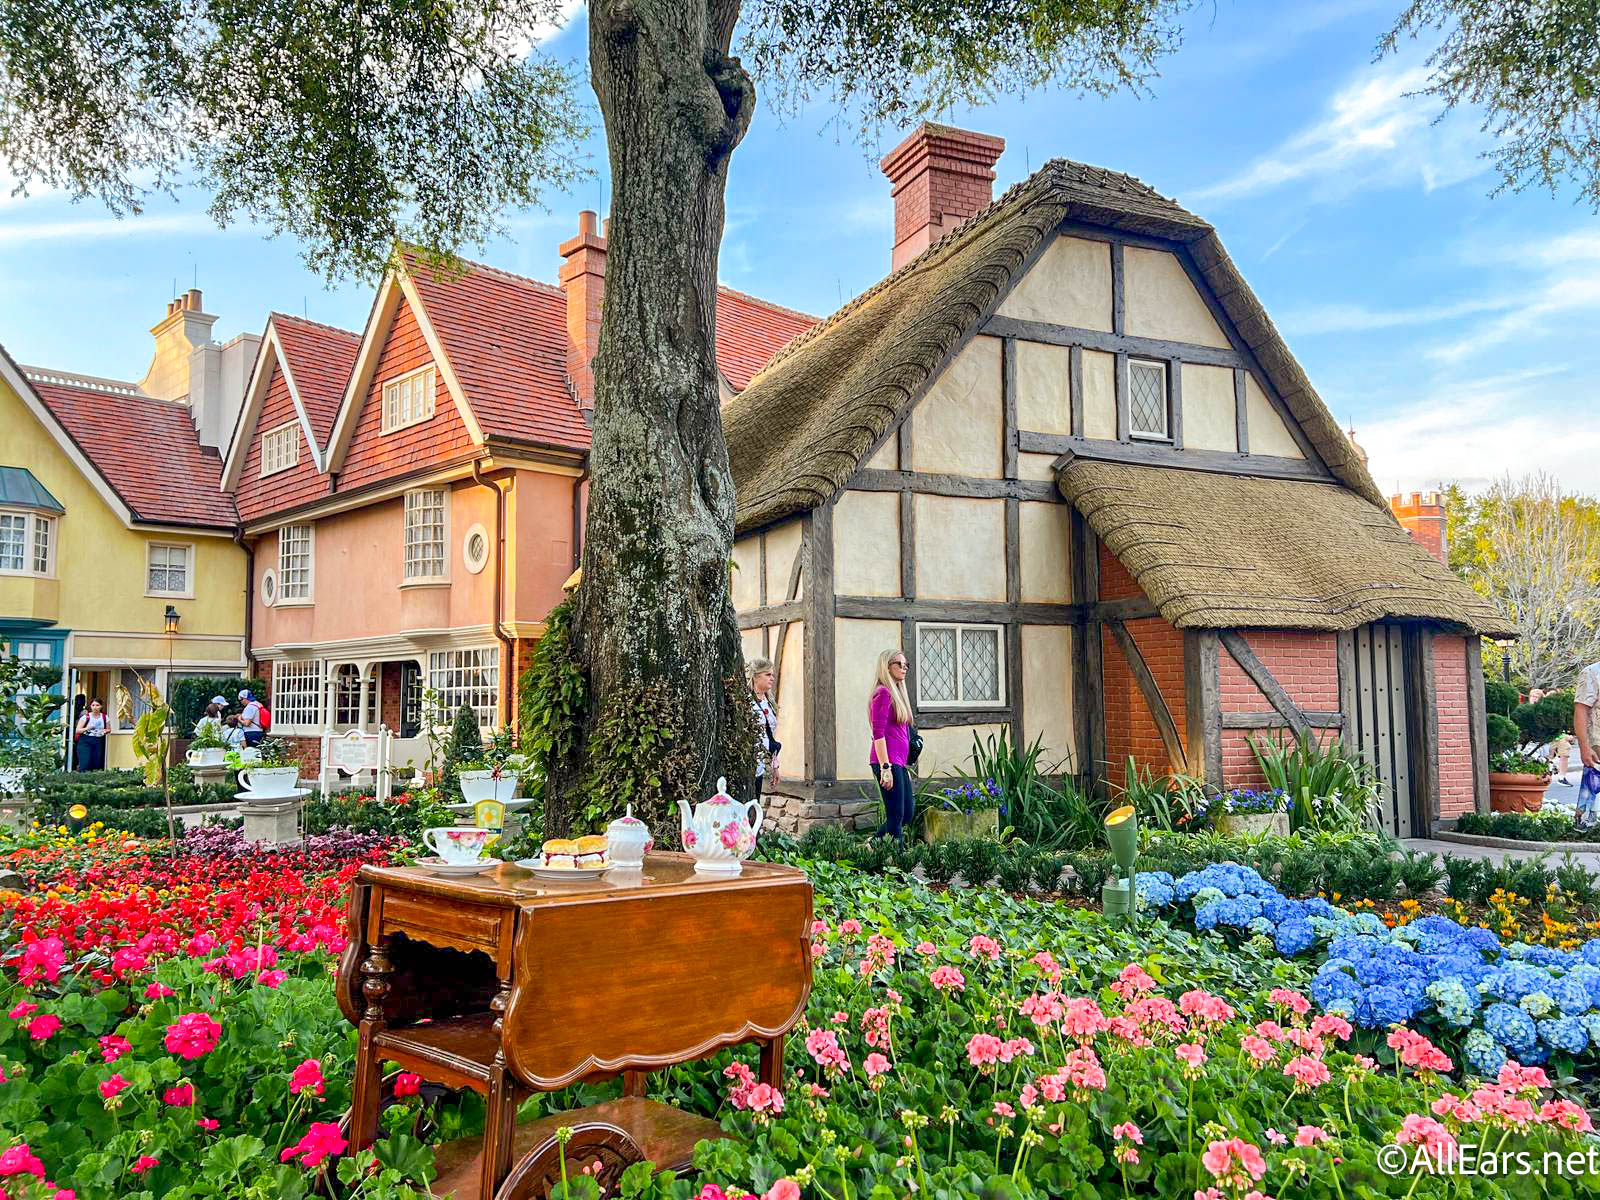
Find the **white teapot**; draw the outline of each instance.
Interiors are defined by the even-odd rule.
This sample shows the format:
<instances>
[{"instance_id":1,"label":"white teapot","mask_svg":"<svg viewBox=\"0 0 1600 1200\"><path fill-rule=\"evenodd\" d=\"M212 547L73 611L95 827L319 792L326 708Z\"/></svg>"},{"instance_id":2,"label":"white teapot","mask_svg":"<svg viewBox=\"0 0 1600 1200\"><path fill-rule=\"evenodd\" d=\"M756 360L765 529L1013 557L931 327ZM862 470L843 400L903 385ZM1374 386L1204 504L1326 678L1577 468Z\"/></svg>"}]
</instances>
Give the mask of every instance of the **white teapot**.
<instances>
[{"instance_id":1,"label":"white teapot","mask_svg":"<svg viewBox=\"0 0 1600 1200\"><path fill-rule=\"evenodd\" d=\"M741 873L743 860L754 848L764 815L759 802L754 800L742 804L726 794L726 778L718 778L716 794L692 810L687 801L679 800L683 847L694 857L696 872L734 875Z\"/></svg>"}]
</instances>

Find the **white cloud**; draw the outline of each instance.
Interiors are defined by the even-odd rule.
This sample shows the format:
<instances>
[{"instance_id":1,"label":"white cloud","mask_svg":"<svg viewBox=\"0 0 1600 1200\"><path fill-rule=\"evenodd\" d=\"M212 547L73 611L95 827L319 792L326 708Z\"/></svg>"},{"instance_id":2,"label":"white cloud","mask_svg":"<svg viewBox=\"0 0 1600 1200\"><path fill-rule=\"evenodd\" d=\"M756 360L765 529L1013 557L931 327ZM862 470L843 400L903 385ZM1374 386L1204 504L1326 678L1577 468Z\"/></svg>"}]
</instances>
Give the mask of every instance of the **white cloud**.
<instances>
[{"instance_id":1,"label":"white cloud","mask_svg":"<svg viewBox=\"0 0 1600 1200\"><path fill-rule=\"evenodd\" d=\"M42 241L123 239L145 236L182 234L187 235L221 232L213 221L203 214L144 215L124 218L108 217L0 223L0 244L29 243Z\"/></svg>"},{"instance_id":2,"label":"white cloud","mask_svg":"<svg viewBox=\"0 0 1600 1200\"><path fill-rule=\"evenodd\" d=\"M1458 183L1487 169L1480 156L1485 140L1458 115L1435 124L1439 103L1430 97L1411 95L1426 83L1427 69L1394 61L1363 69L1334 94L1324 116L1233 176L1183 194L1188 205L1212 205L1296 183L1305 199L1336 199L1369 187L1420 185L1426 192Z\"/></svg>"},{"instance_id":3,"label":"white cloud","mask_svg":"<svg viewBox=\"0 0 1600 1200\"><path fill-rule=\"evenodd\" d=\"M1562 322L1581 316L1592 329L1600 314L1600 232L1583 229L1522 242L1492 244L1488 239L1477 239L1461 253L1464 263L1516 268L1541 268L1535 278L1521 286L1502 286L1497 289L1503 303L1485 305L1490 310L1502 310L1497 318L1467 328L1452 339L1428 350L1430 358L1443 363L1459 363L1518 338L1534 338Z\"/></svg>"},{"instance_id":4,"label":"white cloud","mask_svg":"<svg viewBox=\"0 0 1600 1200\"><path fill-rule=\"evenodd\" d=\"M1412 308L1383 310L1350 303L1334 303L1310 306L1285 312L1278 323L1286 333L1301 336L1370 331L1445 322L1480 313L1502 311L1517 303L1516 298L1502 295L1441 304L1425 305Z\"/></svg>"}]
</instances>

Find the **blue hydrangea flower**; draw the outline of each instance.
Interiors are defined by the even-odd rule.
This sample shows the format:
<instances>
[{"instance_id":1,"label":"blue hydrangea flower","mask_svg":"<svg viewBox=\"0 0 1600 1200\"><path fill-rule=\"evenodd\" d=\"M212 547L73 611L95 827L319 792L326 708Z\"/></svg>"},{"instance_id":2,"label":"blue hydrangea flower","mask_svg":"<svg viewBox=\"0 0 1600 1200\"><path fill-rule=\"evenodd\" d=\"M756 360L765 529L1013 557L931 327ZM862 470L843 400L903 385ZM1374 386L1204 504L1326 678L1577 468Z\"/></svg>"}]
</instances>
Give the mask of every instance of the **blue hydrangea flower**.
<instances>
[{"instance_id":1,"label":"blue hydrangea flower","mask_svg":"<svg viewBox=\"0 0 1600 1200\"><path fill-rule=\"evenodd\" d=\"M1592 939L1577 951L1585 961L1591 965L1600 967L1600 938Z\"/></svg>"},{"instance_id":2,"label":"blue hydrangea flower","mask_svg":"<svg viewBox=\"0 0 1600 1200\"><path fill-rule=\"evenodd\" d=\"M1540 1020L1536 1023L1541 1042L1553 1049L1562 1051L1575 1056L1581 1054L1588 1047L1589 1041L1588 1035L1580 1021L1574 1017L1566 1016L1557 1018Z\"/></svg>"},{"instance_id":3,"label":"blue hydrangea flower","mask_svg":"<svg viewBox=\"0 0 1600 1200\"><path fill-rule=\"evenodd\" d=\"M1582 980L1569 975L1555 982L1551 992L1554 1001L1563 1014L1570 1016L1578 1016L1590 1009L1592 1005L1590 992Z\"/></svg>"},{"instance_id":4,"label":"blue hydrangea flower","mask_svg":"<svg viewBox=\"0 0 1600 1200\"><path fill-rule=\"evenodd\" d=\"M1591 1043L1600 1046L1600 1012L1589 1012L1579 1018Z\"/></svg>"},{"instance_id":5,"label":"blue hydrangea flower","mask_svg":"<svg viewBox=\"0 0 1600 1200\"><path fill-rule=\"evenodd\" d=\"M1362 1026L1372 1028L1385 1028L1391 1025L1409 1021L1414 1014L1415 1006L1401 989L1388 985L1370 986L1358 1002L1356 1021Z\"/></svg>"},{"instance_id":6,"label":"blue hydrangea flower","mask_svg":"<svg viewBox=\"0 0 1600 1200\"><path fill-rule=\"evenodd\" d=\"M1554 1011L1556 1004L1549 992L1541 991L1527 993L1518 1002L1518 1006L1529 1015L1538 1018L1547 1016Z\"/></svg>"},{"instance_id":7,"label":"blue hydrangea flower","mask_svg":"<svg viewBox=\"0 0 1600 1200\"><path fill-rule=\"evenodd\" d=\"M1501 1045L1514 1052L1525 1053L1536 1044L1537 1032L1533 1019L1519 1008L1504 1002L1498 1002L1491 1005L1484 1013L1484 1027Z\"/></svg>"},{"instance_id":8,"label":"blue hydrangea flower","mask_svg":"<svg viewBox=\"0 0 1600 1200\"><path fill-rule=\"evenodd\" d=\"M1490 1079L1496 1078L1508 1058L1502 1048L1486 1030L1477 1027L1468 1033L1463 1042L1463 1055L1469 1068L1477 1074Z\"/></svg>"},{"instance_id":9,"label":"blue hydrangea flower","mask_svg":"<svg viewBox=\"0 0 1600 1200\"><path fill-rule=\"evenodd\" d=\"M1289 957L1295 957L1313 946L1316 940L1316 935L1310 923L1303 919L1291 919L1283 921L1278 925L1274 939L1275 946L1279 953Z\"/></svg>"},{"instance_id":10,"label":"blue hydrangea flower","mask_svg":"<svg viewBox=\"0 0 1600 1200\"><path fill-rule=\"evenodd\" d=\"M1455 1026L1464 1027L1472 1024L1479 1006L1479 1001L1475 990L1470 992L1458 979L1437 980L1426 987L1426 995L1431 1000L1442 1019Z\"/></svg>"}]
</instances>

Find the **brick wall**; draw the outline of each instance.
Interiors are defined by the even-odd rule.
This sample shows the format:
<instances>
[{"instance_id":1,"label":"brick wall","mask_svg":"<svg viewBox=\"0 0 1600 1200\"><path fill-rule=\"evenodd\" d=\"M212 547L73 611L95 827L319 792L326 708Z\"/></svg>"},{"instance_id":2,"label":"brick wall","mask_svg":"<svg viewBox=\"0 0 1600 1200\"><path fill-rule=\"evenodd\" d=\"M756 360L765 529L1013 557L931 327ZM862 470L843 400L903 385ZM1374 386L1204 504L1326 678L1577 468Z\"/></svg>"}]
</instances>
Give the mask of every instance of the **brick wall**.
<instances>
[{"instance_id":1,"label":"brick wall","mask_svg":"<svg viewBox=\"0 0 1600 1200\"><path fill-rule=\"evenodd\" d=\"M380 723L397 732L401 730L403 723L403 690L405 665L402 661L384 663L379 693L378 718Z\"/></svg>"},{"instance_id":2,"label":"brick wall","mask_svg":"<svg viewBox=\"0 0 1600 1200\"><path fill-rule=\"evenodd\" d=\"M1389 501L1391 509L1398 521L1416 541L1442 562L1447 561L1447 533L1446 516L1442 498L1438 491L1392 495Z\"/></svg>"},{"instance_id":3,"label":"brick wall","mask_svg":"<svg viewBox=\"0 0 1600 1200\"><path fill-rule=\"evenodd\" d=\"M1102 631L1106 753L1110 778L1120 781L1128 756L1157 773L1165 774L1182 764L1171 762L1160 732L1114 636L1107 630ZM1185 744L1186 706L1183 633L1159 617L1126 622L1126 627L1146 662L1173 717L1181 744ZM1121 599L1142 594L1136 582L1120 562L1102 545L1100 551L1100 592L1102 600Z\"/></svg>"},{"instance_id":4,"label":"brick wall","mask_svg":"<svg viewBox=\"0 0 1600 1200\"><path fill-rule=\"evenodd\" d=\"M1440 788L1439 819L1448 819L1475 810L1474 774L1470 732L1471 715L1468 703L1466 640L1463 636L1441 634L1434 637L1433 651L1437 710Z\"/></svg>"},{"instance_id":5,"label":"brick wall","mask_svg":"<svg viewBox=\"0 0 1600 1200\"><path fill-rule=\"evenodd\" d=\"M1337 644L1336 634L1299 631L1240 631L1254 652L1300 707L1308 711L1337 711L1341 708L1338 687ZM1227 787L1250 787L1263 782L1248 741L1252 737L1268 740L1288 736L1288 730L1251 730L1223 729L1223 779ZM1219 653L1221 706L1223 714L1273 713L1270 702L1223 646Z\"/></svg>"}]
</instances>

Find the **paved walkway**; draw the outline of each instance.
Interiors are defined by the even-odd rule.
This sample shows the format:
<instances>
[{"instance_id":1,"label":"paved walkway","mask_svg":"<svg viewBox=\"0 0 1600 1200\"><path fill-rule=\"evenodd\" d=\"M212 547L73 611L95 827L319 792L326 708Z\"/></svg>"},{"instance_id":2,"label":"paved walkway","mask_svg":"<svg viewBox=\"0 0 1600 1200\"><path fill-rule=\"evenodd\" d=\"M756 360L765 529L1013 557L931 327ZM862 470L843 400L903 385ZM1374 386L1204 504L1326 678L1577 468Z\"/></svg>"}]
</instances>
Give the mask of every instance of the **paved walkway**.
<instances>
[{"instance_id":1,"label":"paved walkway","mask_svg":"<svg viewBox=\"0 0 1600 1200\"><path fill-rule=\"evenodd\" d=\"M1430 852L1440 856L1471 857L1491 859L1497 863L1510 859L1526 859L1538 857L1544 851L1537 849L1529 850L1469 845L1429 838L1402 839L1401 844L1406 849ZM1573 852L1572 857L1574 861L1582 864L1592 872L1600 873L1600 843L1593 851ZM1565 860L1561 853L1550 853L1549 865L1557 865Z\"/></svg>"}]
</instances>

